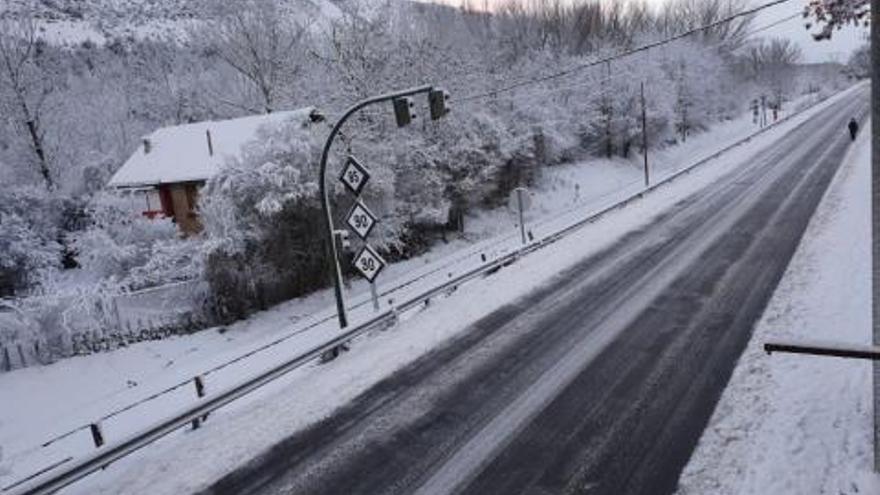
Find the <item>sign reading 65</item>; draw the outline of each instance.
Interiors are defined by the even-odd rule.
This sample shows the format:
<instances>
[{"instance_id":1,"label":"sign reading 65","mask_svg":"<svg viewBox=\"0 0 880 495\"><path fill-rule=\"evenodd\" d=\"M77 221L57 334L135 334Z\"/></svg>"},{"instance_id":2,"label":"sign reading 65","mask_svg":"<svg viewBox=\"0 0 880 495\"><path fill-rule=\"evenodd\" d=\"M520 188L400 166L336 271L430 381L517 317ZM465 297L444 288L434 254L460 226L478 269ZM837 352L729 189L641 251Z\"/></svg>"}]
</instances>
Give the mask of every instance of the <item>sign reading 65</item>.
<instances>
[{"instance_id":1,"label":"sign reading 65","mask_svg":"<svg viewBox=\"0 0 880 495\"><path fill-rule=\"evenodd\" d=\"M359 162L353 157L349 156L346 161L341 174L340 179L343 183L356 197L360 195L363 189L371 177L368 169Z\"/></svg>"}]
</instances>

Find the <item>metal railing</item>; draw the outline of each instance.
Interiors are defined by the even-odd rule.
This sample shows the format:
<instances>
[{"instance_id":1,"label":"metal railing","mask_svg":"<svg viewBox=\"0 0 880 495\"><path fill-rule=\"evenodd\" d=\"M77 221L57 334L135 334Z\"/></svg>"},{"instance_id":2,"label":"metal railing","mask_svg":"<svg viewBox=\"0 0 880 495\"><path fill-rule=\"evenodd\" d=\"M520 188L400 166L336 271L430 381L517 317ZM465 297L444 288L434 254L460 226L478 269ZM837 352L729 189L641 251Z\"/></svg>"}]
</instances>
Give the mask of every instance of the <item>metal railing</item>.
<instances>
[{"instance_id":1,"label":"metal railing","mask_svg":"<svg viewBox=\"0 0 880 495\"><path fill-rule=\"evenodd\" d=\"M764 344L764 349L768 354L779 353L832 357L867 360L874 361L880 361L880 347L876 346L866 345L846 344L830 342L768 342Z\"/></svg>"}]
</instances>

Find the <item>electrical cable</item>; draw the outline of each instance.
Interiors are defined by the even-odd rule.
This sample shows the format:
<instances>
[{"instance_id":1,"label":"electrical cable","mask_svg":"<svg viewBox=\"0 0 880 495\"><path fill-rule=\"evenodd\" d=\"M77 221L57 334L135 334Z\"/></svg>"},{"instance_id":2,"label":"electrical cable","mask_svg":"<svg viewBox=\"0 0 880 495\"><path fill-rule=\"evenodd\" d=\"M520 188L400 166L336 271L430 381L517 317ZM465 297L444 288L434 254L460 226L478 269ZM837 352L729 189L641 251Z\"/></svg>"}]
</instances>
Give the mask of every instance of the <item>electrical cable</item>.
<instances>
[{"instance_id":1,"label":"electrical cable","mask_svg":"<svg viewBox=\"0 0 880 495\"><path fill-rule=\"evenodd\" d=\"M458 102L462 102L495 96L501 93L509 92L522 87L534 85L567 76L580 71L653 49L657 48L728 23L740 18L749 16L775 6L790 2L792 0L775 0L765 4L737 13L716 21L684 32L677 35L631 49L618 54L574 66L568 69L535 78L525 80L485 92L465 96L454 100Z\"/></svg>"}]
</instances>

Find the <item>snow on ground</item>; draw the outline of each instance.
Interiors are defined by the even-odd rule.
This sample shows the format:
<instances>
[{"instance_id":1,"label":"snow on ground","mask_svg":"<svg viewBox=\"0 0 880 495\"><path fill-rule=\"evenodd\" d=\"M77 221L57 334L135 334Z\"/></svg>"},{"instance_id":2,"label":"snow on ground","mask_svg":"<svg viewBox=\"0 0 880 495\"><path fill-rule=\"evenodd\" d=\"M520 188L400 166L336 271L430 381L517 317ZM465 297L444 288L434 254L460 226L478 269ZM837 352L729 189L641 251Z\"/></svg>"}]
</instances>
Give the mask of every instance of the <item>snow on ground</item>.
<instances>
[{"instance_id":1,"label":"snow on ground","mask_svg":"<svg viewBox=\"0 0 880 495\"><path fill-rule=\"evenodd\" d=\"M872 473L872 445L871 366L870 362L830 358L763 354L762 344L769 340L822 340L863 345L871 343L870 163L871 155L870 130L865 128L826 195L784 277L763 316L681 480L680 495L703 494L736 495L863 494L880 494L880 477Z\"/></svg>"},{"instance_id":2,"label":"snow on ground","mask_svg":"<svg viewBox=\"0 0 880 495\"><path fill-rule=\"evenodd\" d=\"M54 364L0 375L0 446L0 488L50 464L91 450L89 432L82 429L44 449L41 443L218 366L245 353L285 337L285 341L205 376L209 393L235 384L330 338L338 331L333 315L332 291L324 291L276 307L225 329L208 330L194 335L140 344L112 352L63 360ZM645 200L592 225L534 258L518 263L520 278L509 279L508 271L459 291L456 316L453 322L445 309L432 309L391 331L364 342L340 362L324 367L307 367L212 417L209 425L229 420L224 453L219 462L197 469L185 486L194 488L231 468L278 439L278 429L288 433L318 419L397 368L466 327L467 323L534 288L536 284L642 223L681 196L707 182L781 136L784 130L805 119L826 104L799 116L670 186L652 193ZM538 239L643 190L641 168L638 161L592 162L548 168L526 221ZM437 248L418 258L390 266L379 282L380 290L401 286L381 299L385 309L391 299L402 300L482 263L481 253L492 259L519 246L519 232L509 211L487 212L468 222L468 241L459 240ZM755 131L748 118L727 123L664 154L655 166L655 177L669 174ZM193 386L187 385L102 422L107 440L111 443L194 402ZM210 427L183 436L201 440L191 443L172 438L155 449L151 447L133 458L153 458L154 450L174 460L177 451L193 454L210 439ZM367 284L357 281L352 284L350 303L366 303L369 299ZM350 314L355 324L374 314L370 304L363 304ZM251 430L249 411L268 426ZM280 391L290 400L259 401ZM130 464L126 460L104 474L121 471ZM182 488L169 479L168 494Z\"/></svg>"}]
</instances>

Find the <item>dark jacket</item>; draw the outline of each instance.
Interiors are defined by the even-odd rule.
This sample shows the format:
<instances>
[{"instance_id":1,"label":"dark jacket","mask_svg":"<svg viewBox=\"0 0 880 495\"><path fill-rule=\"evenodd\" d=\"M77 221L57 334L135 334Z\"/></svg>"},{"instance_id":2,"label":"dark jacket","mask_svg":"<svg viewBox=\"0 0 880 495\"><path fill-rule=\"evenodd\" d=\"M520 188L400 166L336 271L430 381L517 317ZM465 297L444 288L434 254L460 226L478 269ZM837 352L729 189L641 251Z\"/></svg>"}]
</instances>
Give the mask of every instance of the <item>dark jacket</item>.
<instances>
[{"instance_id":1,"label":"dark jacket","mask_svg":"<svg viewBox=\"0 0 880 495\"><path fill-rule=\"evenodd\" d=\"M849 132L850 130L851 138L854 140L857 134L859 129L859 125L855 119L851 119L848 126Z\"/></svg>"}]
</instances>

